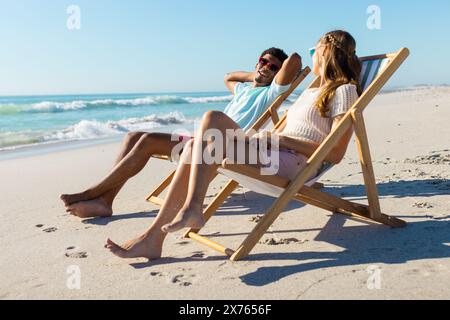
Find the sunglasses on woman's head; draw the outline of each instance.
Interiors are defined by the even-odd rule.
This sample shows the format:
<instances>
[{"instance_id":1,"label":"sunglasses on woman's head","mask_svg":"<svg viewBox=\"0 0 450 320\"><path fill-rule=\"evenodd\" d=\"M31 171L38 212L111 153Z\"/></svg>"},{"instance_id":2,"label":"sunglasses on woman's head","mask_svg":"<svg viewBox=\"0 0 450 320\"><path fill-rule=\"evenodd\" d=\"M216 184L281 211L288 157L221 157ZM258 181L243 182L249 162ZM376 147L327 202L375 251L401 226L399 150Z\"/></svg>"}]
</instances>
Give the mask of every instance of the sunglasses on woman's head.
<instances>
[{"instance_id":1,"label":"sunglasses on woman's head","mask_svg":"<svg viewBox=\"0 0 450 320\"><path fill-rule=\"evenodd\" d=\"M279 66L274 64L270 62L266 59L262 57L259 59L259 63L260 67L261 67L267 66L271 72L276 72L280 70L280 67Z\"/></svg>"},{"instance_id":2,"label":"sunglasses on woman's head","mask_svg":"<svg viewBox=\"0 0 450 320\"><path fill-rule=\"evenodd\" d=\"M316 47L312 47L314 48L311 48L308 50L311 57L313 57L316 51Z\"/></svg>"}]
</instances>

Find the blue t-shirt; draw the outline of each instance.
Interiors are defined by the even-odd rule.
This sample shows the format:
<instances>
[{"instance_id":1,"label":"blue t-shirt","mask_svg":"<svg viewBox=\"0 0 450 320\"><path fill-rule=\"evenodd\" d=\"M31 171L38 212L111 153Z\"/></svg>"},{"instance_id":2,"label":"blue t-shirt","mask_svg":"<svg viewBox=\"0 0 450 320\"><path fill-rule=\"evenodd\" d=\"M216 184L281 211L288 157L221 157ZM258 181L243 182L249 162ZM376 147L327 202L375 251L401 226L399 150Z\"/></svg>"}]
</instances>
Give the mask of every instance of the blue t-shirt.
<instances>
[{"instance_id":1,"label":"blue t-shirt","mask_svg":"<svg viewBox=\"0 0 450 320\"><path fill-rule=\"evenodd\" d=\"M251 128L256 121L260 118L267 109L278 97L289 89L290 85L283 86L277 85L275 79L270 86L253 88L251 83L237 83L235 87L235 95L233 99L226 108L224 112L227 115L237 123L240 127L246 131Z\"/></svg>"}]
</instances>

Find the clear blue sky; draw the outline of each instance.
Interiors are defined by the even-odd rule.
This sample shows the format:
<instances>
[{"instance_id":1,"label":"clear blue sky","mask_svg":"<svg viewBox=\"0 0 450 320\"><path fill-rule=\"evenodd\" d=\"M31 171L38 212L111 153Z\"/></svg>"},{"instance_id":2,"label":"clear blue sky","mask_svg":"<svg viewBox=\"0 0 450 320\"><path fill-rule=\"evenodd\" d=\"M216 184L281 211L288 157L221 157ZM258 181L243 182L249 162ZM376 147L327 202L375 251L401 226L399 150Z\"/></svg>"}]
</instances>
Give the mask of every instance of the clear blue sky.
<instances>
[{"instance_id":1,"label":"clear blue sky","mask_svg":"<svg viewBox=\"0 0 450 320\"><path fill-rule=\"evenodd\" d=\"M0 95L153 92L224 91L223 76L226 72L252 69L261 51L271 46L281 47L289 53L296 51L303 55L305 64L312 63L306 52L326 31L338 28L346 29L354 35L358 43L358 54L363 55L394 51L405 45L411 49L413 55L389 85L400 86L427 83L433 84L450 83L450 46L448 33L450 29L450 0L411 1L401 0L365 0L317 1L283 0L274 1L258 0L134 0L125 1L105 0L0 0L0 71ZM81 10L81 31L71 31L66 28L67 6L77 4ZM368 18L367 7L374 3L381 8L382 30L369 30L365 24Z\"/></svg>"}]
</instances>

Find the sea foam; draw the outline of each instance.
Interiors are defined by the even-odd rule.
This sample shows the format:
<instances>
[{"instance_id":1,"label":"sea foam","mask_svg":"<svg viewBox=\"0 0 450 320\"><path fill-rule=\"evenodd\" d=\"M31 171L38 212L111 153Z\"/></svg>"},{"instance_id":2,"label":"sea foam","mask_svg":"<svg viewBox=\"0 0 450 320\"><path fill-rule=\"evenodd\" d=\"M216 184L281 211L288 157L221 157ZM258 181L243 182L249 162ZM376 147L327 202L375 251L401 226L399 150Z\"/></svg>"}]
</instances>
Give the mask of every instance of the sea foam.
<instances>
[{"instance_id":1,"label":"sea foam","mask_svg":"<svg viewBox=\"0 0 450 320\"><path fill-rule=\"evenodd\" d=\"M70 111L99 108L116 107L130 107L149 106L187 104L199 104L222 103L230 102L234 97L230 95L226 96L198 97L185 97L165 95L161 96L153 96L131 99L111 99L89 100L77 100L66 102L45 101L29 104L0 104L0 115L3 115L19 113L46 113Z\"/></svg>"},{"instance_id":2,"label":"sea foam","mask_svg":"<svg viewBox=\"0 0 450 320\"><path fill-rule=\"evenodd\" d=\"M147 132L153 130L173 125L184 125L193 124L195 120L186 119L182 113L176 112L172 112L165 116L150 115L142 118L130 118L117 121L109 121L105 122L86 120L82 120L76 124L68 127L64 129L50 132L34 131L4 132L0 132L0 150L12 149L34 144L53 142L87 140L111 137L122 135L128 132L137 131L143 131Z\"/></svg>"}]
</instances>

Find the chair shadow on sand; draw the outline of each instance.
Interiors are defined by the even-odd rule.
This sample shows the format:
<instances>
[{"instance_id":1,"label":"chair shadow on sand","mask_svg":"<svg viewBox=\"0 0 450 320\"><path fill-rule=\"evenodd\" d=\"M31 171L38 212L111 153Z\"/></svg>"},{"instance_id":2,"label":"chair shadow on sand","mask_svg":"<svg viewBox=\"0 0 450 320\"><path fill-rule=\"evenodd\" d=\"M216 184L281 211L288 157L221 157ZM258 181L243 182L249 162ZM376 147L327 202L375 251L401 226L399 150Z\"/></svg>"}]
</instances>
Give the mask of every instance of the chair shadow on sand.
<instances>
[{"instance_id":1,"label":"chair shadow on sand","mask_svg":"<svg viewBox=\"0 0 450 320\"><path fill-rule=\"evenodd\" d=\"M256 254L252 255L248 260L253 261L260 261L269 260L275 262L274 266L258 268L256 271L239 277L248 286L264 286L295 274L314 270L345 266L375 264L401 264L411 261L434 259L450 258L450 221L432 221L410 222L405 229L394 230L380 225L371 225L343 227L348 218L338 215L333 215L320 233L314 240L329 243L342 248L342 252L311 252ZM276 261L284 261L282 260L292 261L297 260L303 263L288 266L276 266ZM314 259L314 262L307 262Z\"/></svg>"},{"instance_id":2,"label":"chair shadow on sand","mask_svg":"<svg viewBox=\"0 0 450 320\"><path fill-rule=\"evenodd\" d=\"M450 195L450 180L418 180L416 181L400 181L383 183L379 183L378 186L380 197L391 197L395 198L414 197L425 197L441 195ZM243 193L238 191L233 194L233 196L226 200L224 204L215 216L228 216L251 215L258 211L251 207L246 206L248 205L247 197L258 198L259 206L265 206L270 205L271 198L254 194L253 192L249 192ZM88 224L104 226L112 222L123 220L153 218L157 216L159 210L148 211L133 213L115 215L109 218L96 218L84 220L83 223ZM364 199L366 195L364 185L341 185L336 184L332 185L327 185L325 191L338 196L350 196L353 200ZM304 206L297 203L293 203L289 206L289 210L302 207ZM240 210L238 212L230 211L236 209ZM260 202L259 199L267 198Z\"/></svg>"},{"instance_id":3,"label":"chair shadow on sand","mask_svg":"<svg viewBox=\"0 0 450 320\"><path fill-rule=\"evenodd\" d=\"M426 180L402 181L395 181L379 183L377 185L380 196L385 197L401 198L408 197L427 197L441 195L450 195L450 180L438 179L430 179ZM350 196L354 199L360 198L365 199L366 193L364 185L343 185L335 184L326 189L332 193L346 196Z\"/></svg>"},{"instance_id":4,"label":"chair shadow on sand","mask_svg":"<svg viewBox=\"0 0 450 320\"><path fill-rule=\"evenodd\" d=\"M348 219L361 220L336 214L332 215L324 227L318 226L319 234L314 240L329 243L343 249L339 252L304 252L299 246L299 252L292 253L274 252L276 253L252 254L247 261L273 261L273 266L259 268L253 272L240 276L241 281L250 286L264 286L295 274L314 270L345 266L375 264L401 264L411 261L434 259L450 258L450 220L450 212L442 213L437 221L424 212L420 214L407 216L401 215L408 220L408 227L401 229L392 229L388 227L371 223L358 226L344 226ZM421 180L419 181L401 181L382 183L378 185L380 197L392 198L419 197L423 198L442 195L450 195L450 180ZM247 193L247 197L237 197L234 201L229 199L217 216L226 216L255 214L255 208L249 208L249 202L256 203L245 199L249 197L256 198L259 206L266 206L272 204L273 198ZM324 191L337 195L350 196L354 199L365 199L365 185L330 185ZM217 256L212 256L201 259L192 257L184 258L164 258L154 262L131 264L137 269L153 266L194 261L225 261L227 257ZM156 217L157 211L119 215L104 219L95 219L84 221L89 224L104 225L114 221ZM277 266L277 261L301 261L301 263L289 266ZM289 210L305 207L299 203L291 202ZM211 236L218 237L227 237L245 234L236 233L232 234L217 234ZM304 232L312 230L277 230L276 233L293 232ZM407 212L412 207L412 203L406 205L403 212ZM228 210L242 208L237 214ZM301 226L301 218L299 218L299 226Z\"/></svg>"},{"instance_id":5,"label":"chair shadow on sand","mask_svg":"<svg viewBox=\"0 0 450 320\"><path fill-rule=\"evenodd\" d=\"M392 229L388 227L371 223L360 226L343 226L349 218L338 214L332 215L329 221L314 240L329 243L341 248L342 252L309 252L287 253L255 254L248 257L250 261L269 261L295 260L302 261L302 263L290 266L281 266L262 267L253 272L239 277L246 284L252 286L264 286L295 274L313 270L343 266L375 264L401 264L411 261L434 259L450 258L450 221L444 221L450 218L450 212L446 212L437 220L432 220L430 215L401 216L408 220L408 226L403 229ZM419 197L423 198L442 195L450 195L450 180L420 180L418 181L401 181L382 183L378 185L380 196L394 198ZM352 199L365 198L365 185L334 185L325 190L332 194L352 196ZM422 221L415 222L416 218Z\"/></svg>"}]
</instances>

